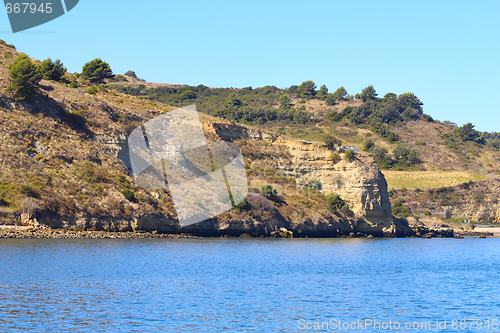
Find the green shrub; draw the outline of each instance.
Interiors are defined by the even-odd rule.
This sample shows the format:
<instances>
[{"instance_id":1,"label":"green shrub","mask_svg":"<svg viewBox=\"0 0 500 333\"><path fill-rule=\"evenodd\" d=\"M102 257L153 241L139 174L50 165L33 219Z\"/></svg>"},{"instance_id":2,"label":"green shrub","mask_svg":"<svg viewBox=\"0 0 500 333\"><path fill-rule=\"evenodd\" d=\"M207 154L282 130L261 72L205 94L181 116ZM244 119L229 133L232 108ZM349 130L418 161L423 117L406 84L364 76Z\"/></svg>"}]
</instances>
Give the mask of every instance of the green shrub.
<instances>
[{"instance_id":1,"label":"green shrub","mask_svg":"<svg viewBox=\"0 0 500 333\"><path fill-rule=\"evenodd\" d=\"M127 189L124 189L122 192L123 196L129 201L132 202L136 202L136 198L134 194L131 190Z\"/></svg>"},{"instance_id":2,"label":"green shrub","mask_svg":"<svg viewBox=\"0 0 500 333\"><path fill-rule=\"evenodd\" d=\"M235 207L234 208L240 211L243 210L247 209L251 206L250 205L245 197L239 204L235 205Z\"/></svg>"},{"instance_id":3,"label":"green shrub","mask_svg":"<svg viewBox=\"0 0 500 333\"><path fill-rule=\"evenodd\" d=\"M340 209L346 205L345 201L337 194L331 193L327 195L326 200L328 204L330 210L332 211L336 209Z\"/></svg>"},{"instance_id":4,"label":"green shrub","mask_svg":"<svg viewBox=\"0 0 500 333\"><path fill-rule=\"evenodd\" d=\"M23 184L22 189L27 196L29 197L36 198L38 197L38 193L37 192L34 188L29 185L24 185Z\"/></svg>"},{"instance_id":5,"label":"green shrub","mask_svg":"<svg viewBox=\"0 0 500 333\"><path fill-rule=\"evenodd\" d=\"M316 90L316 86L314 82L310 80L306 81L305 81L297 88L297 92L299 96L299 97L306 98L310 98L314 97L316 93L315 88Z\"/></svg>"},{"instance_id":6,"label":"green shrub","mask_svg":"<svg viewBox=\"0 0 500 333\"><path fill-rule=\"evenodd\" d=\"M465 182L459 185L460 188L468 190L469 188L470 190L470 185L474 184L473 183L473 181L468 181L470 182Z\"/></svg>"},{"instance_id":7,"label":"green shrub","mask_svg":"<svg viewBox=\"0 0 500 333\"><path fill-rule=\"evenodd\" d=\"M130 135L130 133L136 129L141 124L138 122L134 121L124 126L124 130L126 134L126 135Z\"/></svg>"},{"instance_id":8,"label":"green shrub","mask_svg":"<svg viewBox=\"0 0 500 333\"><path fill-rule=\"evenodd\" d=\"M42 78L42 74L38 65L32 63L29 57L25 54L21 54L8 66L8 70L10 84L6 91L16 91L16 100L20 101L35 95L39 88L39 83Z\"/></svg>"},{"instance_id":9,"label":"green shrub","mask_svg":"<svg viewBox=\"0 0 500 333\"><path fill-rule=\"evenodd\" d=\"M238 95L234 92L233 92L229 94L226 99L226 107L227 105L230 109L232 107L235 108L239 107L243 104L242 103Z\"/></svg>"},{"instance_id":10,"label":"green shrub","mask_svg":"<svg viewBox=\"0 0 500 333\"><path fill-rule=\"evenodd\" d=\"M411 166L417 164L421 163L419 151L418 153L415 149L408 148L402 145L399 145L393 149L393 154L394 158L400 162L405 162Z\"/></svg>"},{"instance_id":11,"label":"green shrub","mask_svg":"<svg viewBox=\"0 0 500 333\"><path fill-rule=\"evenodd\" d=\"M328 149L333 150L336 148L334 147L338 147L342 145L342 141L339 139L330 135L327 135L325 138L325 144Z\"/></svg>"},{"instance_id":12,"label":"green shrub","mask_svg":"<svg viewBox=\"0 0 500 333\"><path fill-rule=\"evenodd\" d=\"M83 66L81 77L87 80L92 83L102 83L106 79L113 77L112 71L108 63L105 62L98 58L97 58L87 63Z\"/></svg>"},{"instance_id":13,"label":"green shrub","mask_svg":"<svg viewBox=\"0 0 500 333\"><path fill-rule=\"evenodd\" d=\"M289 107L291 103L291 99L288 95L284 94L280 96L279 101L279 106L282 108L287 108Z\"/></svg>"},{"instance_id":14,"label":"green shrub","mask_svg":"<svg viewBox=\"0 0 500 333\"><path fill-rule=\"evenodd\" d=\"M347 161L351 162L354 161L355 157L355 151L350 149L346 151L345 154Z\"/></svg>"},{"instance_id":15,"label":"green shrub","mask_svg":"<svg viewBox=\"0 0 500 333\"><path fill-rule=\"evenodd\" d=\"M120 74L116 74L118 75L114 75L114 77L109 78L108 81L111 82L128 82L128 79L124 76Z\"/></svg>"},{"instance_id":16,"label":"green shrub","mask_svg":"<svg viewBox=\"0 0 500 333\"><path fill-rule=\"evenodd\" d=\"M392 213L395 216L408 217L412 215L411 209L402 205L406 201L402 199L397 199L393 206Z\"/></svg>"},{"instance_id":17,"label":"green shrub","mask_svg":"<svg viewBox=\"0 0 500 333\"><path fill-rule=\"evenodd\" d=\"M329 156L329 160L333 162L333 164L335 164L341 161L342 159L339 153L338 152L334 152Z\"/></svg>"},{"instance_id":18,"label":"green shrub","mask_svg":"<svg viewBox=\"0 0 500 333\"><path fill-rule=\"evenodd\" d=\"M108 172L104 169L95 165L90 162L86 162L83 166L79 167L77 171L77 175L82 179L87 182L96 184L101 183L110 183L110 176Z\"/></svg>"},{"instance_id":19,"label":"green shrub","mask_svg":"<svg viewBox=\"0 0 500 333\"><path fill-rule=\"evenodd\" d=\"M182 100L191 99L195 99L197 97L196 93L192 90L188 89L181 93L180 97Z\"/></svg>"},{"instance_id":20,"label":"green shrub","mask_svg":"<svg viewBox=\"0 0 500 333\"><path fill-rule=\"evenodd\" d=\"M124 186L128 186L130 184L128 180L125 175L121 174L117 174L116 178L119 184L120 184Z\"/></svg>"},{"instance_id":21,"label":"green shrub","mask_svg":"<svg viewBox=\"0 0 500 333\"><path fill-rule=\"evenodd\" d=\"M431 216L432 214L429 210L425 210L424 213L425 216Z\"/></svg>"},{"instance_id":22,"label":"green shrub","mask_svg":"<svg viewBox=\"0 0 500 333\"><path fill-rule=\"evenodd\" d=\"M71 88L78 88L81 86L77 83L79 82L74 81L70 83L69 86Z\"/></svg>"},{"instance_id":23,"label":"green shrub","mask_svg":"<svg viewBox=\"0 0 500 333\"><path fill-rule=\"evenodd\" d=\"M364 141L363 145L363 149L364 151L368 151L373 148L374 148L375 144L373 140L369 138L368 138Z\"/></svg>"},{"instance_id":24,"label":"green shrub","mask_svg":"<svg viewBox=\"0 0 500 333\"><path fill-rule=\"evenodd\" d=\"M137 76L135 72L131 70L129 70L125 73L123 74L125 75L133 78L137 78Z\"/></svg>"},{"instance_id":25,"label":"green shrub","mask_svg":"<svg viewBox=\"0 0 500 333\"><path fill-rule=\"evenodd\" d=\"M384 138L391 143L392 143L396 142L400 140L400 138L398 134L389 130L387 124L377 124L372 127L372 131L379 134Z\"/></svg>"},{"instance_id":26,"label":"green shrub","mask_svg":"<svg viewBox=\"0 0 500 333\"><path fill-rule=\"evenodd\" d=\"M274 200L277 196L277 190L273 188L273 186L269 184L266 184L261 187L261 194L268 199Z\"/></svg>"},{"instance_id":27,"label":"green shrub","mask_svg":"<svg viewBox=\"0 0 500 333\"><path fill-rule=\"evenodd\" d=\"M93 95L97 94L98 90L95 86L92 86L92 87L86 90L85 92L89 94Z\"/></svg>"},{"instance_id":28,"label":"green shrub","mask_svg":"<svg viewBox=\"0 0 500 333\"><path fill-rule=\"evenodd\" d=\"M42 74L44 79L49 80L60 81L62 77L63 77L67 70L60 61L58 58L54 63L50 58L47 58L47 59L43 61L40 67L41 71Z\"/></svg>"},{"instance_id":29,"label":"green shrub","mask_svg":"<svg viewBox=\"0 0 500 333\"><path fill-rule=\"evenodd\" d=\"M326 94L325 100L324 98L326 104L330 106L333 106L335 103L337 99L336 99L334 94L333 93L330 93Z\"/></svg>"}]
</instances>

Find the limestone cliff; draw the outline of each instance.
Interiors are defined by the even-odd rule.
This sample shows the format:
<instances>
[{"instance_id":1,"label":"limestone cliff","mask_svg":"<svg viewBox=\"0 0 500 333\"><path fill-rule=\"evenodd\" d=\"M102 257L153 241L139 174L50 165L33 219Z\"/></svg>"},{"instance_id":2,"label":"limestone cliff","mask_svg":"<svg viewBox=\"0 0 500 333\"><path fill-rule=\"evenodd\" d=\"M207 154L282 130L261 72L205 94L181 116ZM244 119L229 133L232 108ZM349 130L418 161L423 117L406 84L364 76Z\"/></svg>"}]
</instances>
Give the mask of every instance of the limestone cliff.
<instances>
[{"instance_id":1,"label":"limestone cliff","mask_svg":"<svg viewBox=\"0 0 500 333\"><path fill-rule=\"evenodd\" d=\"M281 171L284 176L293 178L296 186L308 186L312 181L321 182L320 191L325 194L332 193L337 193L347 202L357 218L351 231L373 234L393 234L395 230L385 178L372 158L361 153L356 154L355 160L349 163L345 158L336 164L328 159L332 153L324 144L293 139L235 124L221 123L205 123L206 132L214 134L224 140L249 140L271 144L273 150L281 152L264 161L268 166ZM410 231L402 224L399 231L402 233ZM331 227L332 230L340 230L344 228L337 225Z\"/></svg>"},{"instance_id":2,"label":"limestone cliff","mask_svg":"<svg viewBox=\"0 0 500 333\"><path fill-rule=\"evenodd\" d=\"M336 216L324 209L312 210L305 214L300 207L295 207L291 204L275 205L260 194L249 193L248 200L250 208L245 212L234 211L204 222L181 229L173 218L164 218L154 215L134 217L132 223L120 222L117 230L130 229L157 230L161 232L189 232L207 235L227 234L234 235L245 233L256 235L267 235L282 227L295 231L298 235L322 237L363 234L381 236L399 236L410 235L411 231L405 223L393 218L385 178L371 157L361 153L356 154L355 160L351 162L344 159L334 164L329 158L332 153L324 144L298 140L240 125L214 121L210 118L201 123L205 133L210 141L225 140L232 141L241 145L250 170L257 168L280 173L282 177L292 179L291 183L285 186L273 185L286 200L290 195L315 181L321 184L319 190L324 194L337 193L348 203L355 216ZM116 139L98 136L95 140L108 146L108 151L122 160L127 167L129 160L126 147L126 137L122 136ZM259 150L258 157L245 154L246 145L256 145ZM113 229L113 222L99 222L107 229ZM269 181L264 174L260 174L259 180ZM253 185L254 177L249 176L249 188Z\"/></svg>"}]
</instances>

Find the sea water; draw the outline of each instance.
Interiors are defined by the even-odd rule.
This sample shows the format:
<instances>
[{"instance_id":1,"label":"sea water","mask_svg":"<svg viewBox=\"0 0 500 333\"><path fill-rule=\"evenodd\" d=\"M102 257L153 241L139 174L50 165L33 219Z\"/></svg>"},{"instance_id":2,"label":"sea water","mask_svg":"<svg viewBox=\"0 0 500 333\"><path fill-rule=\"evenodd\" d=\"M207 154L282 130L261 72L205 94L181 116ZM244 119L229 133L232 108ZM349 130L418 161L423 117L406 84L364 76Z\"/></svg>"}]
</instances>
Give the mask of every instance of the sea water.
<instances>
[{"instance_id":1,"label":"sea water","mask_svg":"<svg viewBox=\"0 0 500 333\"><path fill-rule=\"evenodd\" d=\"M360 332L404 332L408 331L465 332L500 332L500 239L301 239L247 239L207 238L201 239L101 240L27 239L0 240L0 332Z\"/></svg>"}]
</instances>

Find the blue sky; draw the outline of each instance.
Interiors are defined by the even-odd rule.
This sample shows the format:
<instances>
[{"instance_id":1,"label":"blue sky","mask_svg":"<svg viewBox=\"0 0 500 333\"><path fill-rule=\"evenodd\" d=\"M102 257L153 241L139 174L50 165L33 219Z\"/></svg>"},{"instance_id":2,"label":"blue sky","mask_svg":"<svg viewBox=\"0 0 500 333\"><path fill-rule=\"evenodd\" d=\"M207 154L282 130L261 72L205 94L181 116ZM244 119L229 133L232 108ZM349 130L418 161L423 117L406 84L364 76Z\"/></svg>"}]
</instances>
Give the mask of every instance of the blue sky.
<instances>
[{"instance_id":1,"label":"blue sky","mask_svg":"<svg viewBox=\"0 0 500 333\"><path fill-rule=\"evenodd\" d=\"M188 1L81 0L75 8L62 17L24 32L12 34L5 11L0 17L0 38L14 44L18 50L42 60L46 58L61 59L70 72L80 72L84 63L98 57L108 62L115 74L131 69L147 81L196 85L201 84L213 87L237 87L274 85L281 88L312 80L319 86L325 84L331 92L342 85L353 95L371 83L382 97L387 92L401 93L412 92L422 100L425 112L440 120L451 120L460 125L470 121L481 131L500 131L500 111L496 98L499 90L500 60L500 1L310 1Z\"/></svg>"}]
</instances>

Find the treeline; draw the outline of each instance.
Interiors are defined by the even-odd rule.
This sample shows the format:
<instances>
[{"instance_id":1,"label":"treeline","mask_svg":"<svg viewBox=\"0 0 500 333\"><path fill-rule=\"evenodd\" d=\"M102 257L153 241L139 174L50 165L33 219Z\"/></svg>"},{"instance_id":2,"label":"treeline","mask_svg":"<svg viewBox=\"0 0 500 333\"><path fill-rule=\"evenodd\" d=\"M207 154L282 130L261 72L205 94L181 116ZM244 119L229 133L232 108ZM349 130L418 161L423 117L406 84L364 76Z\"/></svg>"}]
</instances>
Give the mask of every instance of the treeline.
<instances>
[{"instance_id":1,"label":"treeline","mask_svg":"<svg viewBox=\"0 0 500 333\"><path fill-rule=\"evenodd\" d=\"M176 106L195 103L199 111L229 120L246 124L262 124L269 121L274 121L299 124L305 124L311 121L313 114L306 111L304 105L297 108L291 107L291 98L280 89L274 86L267 86L255 89L248 87L240 89L226 88L210 88L204 85L192 86L163 86L146 89L146 85L140 85L136 87L125 86L118 84L111 84L107 87L114 89L119 92L142 97ZM279 109L275 107L279 103Z\"/></svg>"},{"instance_id":2,"label":"treeline","mask_svg":"<svg viewBox=\"0 0 500 333\"><path fill-rule=\"evenodd\" d=\"M413 120L423 119L429 121L434 121L431 117L423 113L422 107L423 103L412 93L407 93L399 95L392 93L388 93L382 98L378 98L376 91L373 86L367 86L359 97L365 102L360 107L347 107L341 113L332 112L326 118L335 122L347 121L356 125L365 124L372 126L372 131L379 134L391 143L399 141L399 136L394 132L390 130L390 126L401 126L407 122Z\"/></svg>"},{"instance_id":3,"label":"treeline","mask_svg":"<svg viewBox=\"0 0 500 333\"><path fill-rule=\"evenodd\" d=\"M277 109L273 107L253 107L243 106L243 103L239 96L233 91L226 99L225 107L221 109L213 111L210 114L214 116L224 118L229 120L246 124L262 124L268 121L291 123L304 125L312 121L313 113L299 109L295 109L289 105L283 104Z\"/></svg>"},{"instance_id":4,"label":"treeline","mask_svg":"<svg viewBox=\"0 0 500 333\"><path fill-rule=\"evenodd\" d=\"M233 121L250 124L261 124L271 121L305 124L315 120L312 113L305 110L304 102L311 99L323 100L328 105L333 105L341 101L360 100L364 103L357 107L349 106L339 113L331 112L327 115L327 119L334 122L347 122L357 125L364 124L371 126L371 130L392 143L398 142L400 138L391 128L397 126L401 126L412 120L419 120L433 121L432 117L423 113L422 107L423 103L412 93L399 94L387 93L383 98L379 98L375 88L371 85L354 95L349 94L344 87L339 87L332 94L324 84L318 90L315 82L310 80L282 89L272 86L257 88L247 87L238 89L234 88L210 88L204 85L192 86L161 86L147 89L143 79L138 78L135 72L130 70L123 74L113 74L110 65L98 58L88 62L83 67L81 73L66 75L67 70L59 59L53 61L49 58L40 63L34 62L25 54L19 54L8 67L10 83L6 91L15 91L16 100L22 100L35 96L39 90L41 78L58 82L73 88L78 88L82 85L91 85L86 91L93 94L110 88L122 93L162 102L174 106L181 106L195 103L199 111ZM442 122L452 127L452 133L443 135L446 144L452 149L459 149L459 144L465 142L474 142L481 145L487 144L496 149L500 149L500 132L481 132L474 129L474 125L468 123L460 127L451 122ZM131 80L141 83L136 86L119 84ZM0 40L0 44L15 50L13 45ZM296 105L292 104L292 99L300 99ZM5 58L10 52L6 51Z\"/></svg>"},{"instance_id":5,"label":"treeline","mask_svg":"<svg viewBox=\"0 0 500 333\"><path fill-rule=\"evenodd\" d=\"M71 81L65 76L67 69L59 59L53 61L49 57L40 63L32 62L30 58L25 54L19 54L8 67L8 78L10 83L6 90L15 92L15 99L19 101L31 98L37 95L40 89L40 81L43 79L62 83L72 88L77 88L80 86L76 80ZM113 78L114 76L109 65L100 59L94 59L83 66L81 74L75 73L75 78L81 77L83 80L87 80L89 84L96 85L104 83L105 79Z\"/></svg>"},{"instance_id":6,"label":"treeline","mask_svg":"<svg viewBox=\"0 0 500 333\"><path fill-rule=\"evenodd\" d=\"M454 123L447 121L442 123L444 123L452 128L452 133L446 133L441 136L445 141L448 148L455 150L459 150L459 144L465 142L474 142L480 145L484 145L486 144L495 149L500 149L500 132L483 132L475 130L475 126L470 122L460 127Z\"/></svg>"},{"instance_id":7,"label":"treeline","mask_svg":"<svg viewBox=\"0 0 500 333\"><path fill-rule=\"evenodd\" d=\"M59 59L54 62L49 58L45 60L39 65L30 61L32 60L25 54L20 54L8 67L9 79L10 83L6 90L9 91L15 91L15 99L19 101L35 96L39 89L41 79L56 81L62 81L67 69L63 65Z\"/></svg>"}]
</instances>

